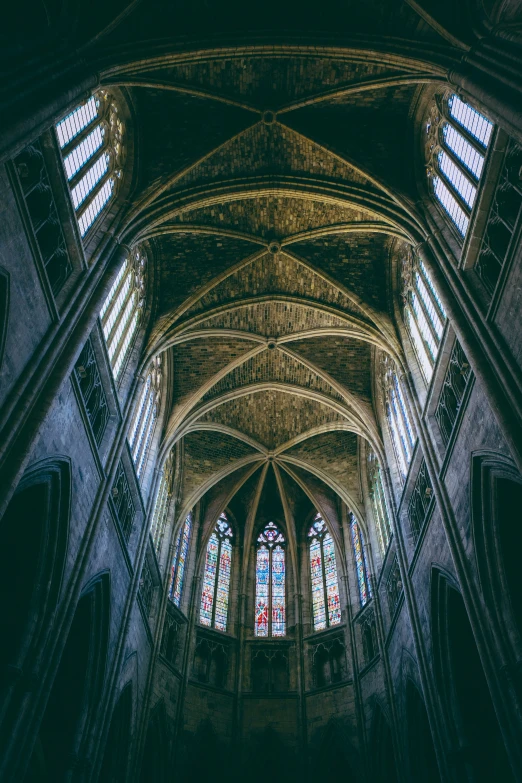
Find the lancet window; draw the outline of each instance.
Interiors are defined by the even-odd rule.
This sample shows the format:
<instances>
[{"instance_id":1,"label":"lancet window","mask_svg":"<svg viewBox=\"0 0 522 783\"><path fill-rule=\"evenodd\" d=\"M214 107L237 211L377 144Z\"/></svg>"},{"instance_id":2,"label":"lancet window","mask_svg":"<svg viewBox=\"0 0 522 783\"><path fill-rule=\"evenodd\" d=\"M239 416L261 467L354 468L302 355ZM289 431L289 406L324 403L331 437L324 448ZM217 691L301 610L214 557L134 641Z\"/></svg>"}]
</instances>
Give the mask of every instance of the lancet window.
<instances>
[{"instance_id":1,"label":"lancet window","mask_svg":"<svg viewBox=\"0 0 522 783\"><path fill-rule=\"evenodd\" d=\"M153 362L142 390L128 438L132 456L138 478L141 478L153 435L159 408L162 372L160 355L153 360Z\"/></svg>"},{"instance_id":2,"label":"lancet window","mask_svg":"<svg viewBox=\"0 0 522 783\"><path fill-rule=\"evenodd\" d=\"M379 463L375 454L370 451L367 458L367 470L369 489L379 545L382 556L386 552L392 533L390 524L387 504L382 481L382 477Z\"/></svg>"},{"instance_id":3,"label":"lancet window","mask_svg":"<svg viewBox=\"0 0 522 783\"><path fill-rule=\"evenodd\" d=\"M172 481L173 465L172 454L170 454L165 463L162 474L154 508L150 532L156 554L159 555L162 547L166 526L170 498L172 490Z\"/></svg>"},{"instance_id":4,"label":"lancet window","mask_svg":"<svg viewBox=\"0 0 522 783\"><path fill-rule=\"evenodd\" d=\"M315 515L311 528L308 533L313 615L314 631L319 631L341 623L341 610L334 542L325 522L319 513Z\"/></svg>"},{"instance_id":5,"label":"lancet window","mask_svg":"<svg viewBox=\"0 0 522 783\"><path fill-rule=\"evenodd\" d=\"M403 287L404 319L421 369L427 383L431 380L434 366L439 350L446 319L446 315L434 284L422 261L412 253L404 258L402 271Z\"/></svg>"},{"instance_id":6,"label":"lancet window","mask_svg":"<svg viewBox=\"0 0 522 783\"><path fill-rule=\"evenodd\" d=\"M232 556L232 544L233 532L225 513L221 513L207 545L203 578L203 585L200 609L200 624L225 632L227 627Z\"/></svg>"},{"instance_id":7,"label":"lancet window","mask_svg":"<svg viewBox=\"0 0 522 783\"><path fill-rule=\"evenodd\" d=\"M401 475L405 480L416 439L416 434L411 420L401 384L397 374L396 367L392 359L385 355L382 360L381 373L385 410L394 450Z\"/></svg>"},{"instance_id":8,"label":"lancet window","mask_svg":"<svg viewBox=\"0 0 522 783\"><path fill-rule=\"evenodd\" d=\"M361 607L364 607L372 597L371 585L365 547L363 537L355 516L350 512L349 518L350 522L350 528L356 571L359 595Z\"/></svg>"},{"instance_id":9,"label":"lancet window","mask_svg":"<svg viewBox=\"0 0 522 783\"><path fill-rule=\"evenodd\" d=\"M285 550L285 537L274 522L269 522L258 536L256 551L256 590L255 613L255 635L259 637L283 637L286 633Z\"/></svg>"},{"instance_id":10,"label":"lancet window","mask_svg":"<svg viewBox=\"0 0 522 783\"><path fill-rule=\"evenodd\" d=\"M171 570L171 576L169 588L169 599L179 608L181 600L188 556L192 529L192 513L189 513L178 533L176 540L173 560Z\"/></svg>"},{"instance_id":11,"label":"lancet window","mask_svg":"<svg viewBox=\"0 0 522 783\"><path fill-rule=\"evenodd\" d=\"M124 127L116 101L109 91L100 89L84 103L78 106L56 125L56 132L63 159L65 172L70 188L71 198L75 211L81 235L83 238L115 194L122 175Z\"/></svg>"},{"instance_id":12,"label":"lancet window","mask_svg":"<svg viewBox=\"0 0 522 783\"><path fill-rule=\"evenodd\" d=\"M132 252L130 257L124 261L100 311L100 318L107 347L108 354L115 379L119 379L128 357L138 328L145 300L146 267L147 259L142 250L136 248Z\"/></svg>"},{"instance_id":13,"label":"lancet window","mask_svg":"<svg viewBox=\"0 0 522 783\"><path fill-rule=\"evenodd\" d=\"M428 175L431 179L434 196L462 238L466 235L475 201L488 147L490 142L494 126L490 121L454 93L447 97L437 99L432 107L426 127L427 137Z\"/></svg>"}]
</instances>

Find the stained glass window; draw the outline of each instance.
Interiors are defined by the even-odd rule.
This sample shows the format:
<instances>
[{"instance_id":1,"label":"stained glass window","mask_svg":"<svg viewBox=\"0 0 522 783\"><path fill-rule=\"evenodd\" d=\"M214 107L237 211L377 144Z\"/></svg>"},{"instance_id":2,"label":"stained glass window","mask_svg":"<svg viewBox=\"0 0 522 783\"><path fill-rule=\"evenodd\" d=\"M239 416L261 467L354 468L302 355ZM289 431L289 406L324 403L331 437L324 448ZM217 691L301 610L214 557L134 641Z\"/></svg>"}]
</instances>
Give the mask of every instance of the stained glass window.
<instances>
[{"instance_id":1,"label":"stained glass window","mask_svg":"<svg viewBox=\"0 0 522 783\"><path fill-rule=\"evenodd\" d=\"M281 637L286 635L285 544L285 538L274 522L269 522L258 536L256 558L256 590L255 613L255 635L261 637Z\"/></svg>"},{"instance_id":2,"label":"stained glass window","mask_svg":"<svg viewBox=\"0 0 522 783\"><path fill-rule=\"evenodd\" d=\"M227 627L230 582L232 555L232 544L233 532L226 515L222 512L207 545L204 569L200 611L200 624L225 632Z\"/></svg>"},{"instance_id":3,"label":"stained glass window","mask_svg":"<svg viewBox=\"0 0 522 783\"><path fill-rule=\"evenodd\" d=\"M147 260L145 255L141 249L137 248L132 251L130 257L124 261L100 311L100 318L113 373L116 380L120 377L137 331L145 300L146 264Z\"/></svg>"},{"instance_id":4,"label":"stained glass window","mask_svg":"<svg viewBox=\"0 0 522 783\"><path fill-rule=\"evenodd\" d=\"M56 125L56 134L62 154L65 173L69 184L73 206L75 210L81 236L84 237L97 218L114 195L122 175L124 126L119 116L119 109L114 98L108 91L101 89L89 98L87 102L76 108Z\"/></svg>"},{"instance_id":5,"label":"stained glass window","mask_svg":"<svg viewBox=\"0 0 522 783\"><path fill-rule=\"evenodd\" d=\"M372 597L371 586L365 548L363 538L357 522L353 514L350 512L350 525L353 549L355 561L358 586L361 606L364 607Z\"/></svg>"},{"instance_id":6,"label":"stained glass window","mask_svg":"<svg viewBox=\"0 0 522 783\"><path fill-rule=\"evenodd\" d=\"M367 463L368 481L370 494L381 554L384 555L388 546L391 536L391 526L390 526L388 509L384 492L380 467L376 455L370 451L367 458Z\"/></svg>"},{"instance_id":7,"label":"stained glass window","mask_svg":"<svg viewBox=\"0 0 522 783\"><path fill-rule=\"evenodd\" d=\"M169 591L169 597L176 606L180 606L182 594L192 529L192 514L190 513L185 520L177 535L174 554L171 571L171 577Z\"/></svg>"},{"instance_id":8,"label":"stained glass window","mask_svg":"<svg viewBox=\"0 0 522 783\"><path fill-rule=\"evenodd\" d=\"M167 459L163 470L159 488L154 508L150 530L156 554L159 555L162 546L166 526L169 502L171 491L173 462L171 454Z\"/></svg>"},{"instance_id":9,"label":"stained glass window","mask_svg":"<svg viewBox=\"0 0 522 783\"><path fill-rule=\"evenodd\" d=\"M404 319L420 366L427 383L431 380L434 366L439 350L446 319L446 314L442 305L435 286L422 261L414 253L407 253L403 259L402 272L403 285Z\"/></svg>"},{"instance_id":10,"label":"stained glass window","mask_svg":"<svg viewBox=\"0 0 522 783\"><path fill-rule=\"evenodd\" d=\"M433 104L427 124L427 151L430 162L428 173L432 181L433 192L437 201L451 221L461 238L466 235L484 166L486 152L492 135L493 124L468 104L459 98L456 94L451 94L447 100L442 101L438 100Z\"/></svg>"},{"instance_id":11,"label":"stained glass window","mask_svg":"<svg viewBox=\"0 0 522 783\"><path fill-rule=\"evenodd\" d=\"M317 513L308 534L312 595L312 604L314 627L315 632L323 629L341 623L341 611L334 542L321 515Z\"/></svg>"},{"instance_id":12,"label":"stained glass window","mask_svg":"<svg viewBox=\"0 0 522 783\"><path fill-rule=\"evenodd\" d=\"M381 382L383 391L385 411L393 446L401 476L405 480L416 440L415 430L410 418L408 408L405 401L401 383L397 375L396 367L392 359L387 355L383 355L381 363Z\"/></svg>"},{"instance_id":13,"label":"stained glass window","mask_svg":"<svg viewBox=\"0 0 522 783\"><path fill-rule=\"evenodd\" d=\"M157 356L153 361L141 394L137 406L128 436L129 444L138 479L142 477L144 468L155 426L159 405L162 375L161 366L161 357Z\"/></svg>"}]
</instances>

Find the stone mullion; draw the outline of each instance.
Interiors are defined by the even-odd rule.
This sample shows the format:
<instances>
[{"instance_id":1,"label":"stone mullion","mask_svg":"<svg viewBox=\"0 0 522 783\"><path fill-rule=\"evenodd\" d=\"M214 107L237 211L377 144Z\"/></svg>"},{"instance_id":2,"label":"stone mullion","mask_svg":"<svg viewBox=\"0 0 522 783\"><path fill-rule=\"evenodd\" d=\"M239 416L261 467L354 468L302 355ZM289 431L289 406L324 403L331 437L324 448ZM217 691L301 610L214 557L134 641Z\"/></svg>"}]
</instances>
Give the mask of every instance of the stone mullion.
<instances>
[{"instance_id":1,"label":"stone mullion","mask_svg":"<svg viewBox=\"0 0 522 783\"><path fill-rule=\"evenodd\" d=\"M346 504L341 503L341 524L344 548L342 555L343 571L341 575L341 579L345 587L346 613L346 622L345 639L347 635L351 653L351 661L355 707L357 722L357 733L362 756L366 755L365 751L367 747L366 726L363 704L363 700L359 675L359 666L352 612L352 604L348 570L348 553L353 553L352 544L350 538L348 516Z\"/></svg>"},{"instance_id":2,"label":"stone mullion","mask_svg":"<svg viewBox=\"0 0 522 783\"><path fill-rule=\"evenodd\" d=\"M376 630L380 656L383 664L384 682L392 720L391 728L396 759L399 763L399 767L404 764L401 737L399 727L400 723L397 708L392 673L385 642L386 638L383 619L380 594L376 578L373 578L373 605L376 621ZM358 450L363 501L365 506L367 520L373 519L375 523L371 491L361 457L361 446ZM369 558L372 576L377 574L373 564L373 554L367 525L366 534ZM369 444L366 440L364 452L365 460L367 457ZM382 482L376 481L382 485L380 490L377 486L373 491L384 492ZM389 537L388 548L391 544L391 533ZM385 553L383 554L381 568L384 561Z\"/></svg>"},{"instance_id":3,"label":"stone mullion","mask_svg":"<svg viewBox=\"0 0 522 783\"><path fill-rule=\"evenodd\" d=\"M74 308L70 308L59 326L38 370L22 391L5 424L11 429L3 440L1 448L0 487L0 517L3 515L30 458L34 444L39 436L40 429L66 379L70 374L79 355L94 326L104 300L129 250L128 246L112 243L87 278L86 282L79 293Z\"/></svg>"},{"instance_id":4,"label":"stone mullion","mask_svg":"<svg viewBox=\"0 0 522 783\"><path fill-rule=\"evenodd\" d=\"M420 307L425 317L430 332L438 349L440 345L441 339L435 330L432 321L422 297L417 287L414 282L414 287ZM434 364L436 359L431 356L431 352L428 345L426 345L427 352L432 359L432 367ZM425 286L429 296L431 297L431 293L427 284L425 282ZM412 314L416 321L420 334L420 328L416 317L415 317L414 311ZM435 303L432 298L432 305L438 310ZM423 339L421 333L421 338Z\"/></svg>"},{"instance_id":5,"label":"stone mullion","mask_svg":"<svg viewBox=\"0 0 522 783\"><path fill-rule=\"evenodd\" d=\"M149 714L150 703L153 696L153 684L158 660L161 650L161 644L165 619L167 615L168 591L170 571L167 565L173 561L176 540L174 519L178 509L182 470L177 459L173 483L176 482L177 486L172 492L167 513L168 518L167 523L171 523L171 534L166 561L164 567L165 573L163 578L160 601L157 616L157 621L147 677L147 683L145 689L145 696L142 707L140 724L136 733L137 737L136 742L135 757L139 761L143 749L147 730L147 721ZM157 474L160 481L162 471L158 469ZM151 497L155 496L153 491ZM160 573L162 568L160 562Z\"/></svg>"},{"instance_id":6,"label":"stone mullion","mask_svg":"<svg viewBox=\"0 0 522 783\"><path fill-rule=\"evenodd\" d=\"M396 549L397 561L399 566L405 601L410 622L415 652L417 657L421 684L438 763L443 779L448 779L447 754L448 740L443 728L445 724L441 706L437 697L429 664L429 659L425 644L425 637L421 624L415 595L408 571L407 549L404 541L402 528L399 520L388 466L383 463L383 490L387 493Z\"/></svg>"},{"instance_id":7,"label":"stone mullion","mask_svg":"<svg viewBox=\"0 0 522 783\"><path fill-rule=\"evenodd\" d=\"M420 444L448 543L453 563L485 676L489 686L492 700L495 708L510 760L518 764L518 768L522 768L522 754L517 729L513 730L513 717L518 724L518 733L522 732L522 727L518 718L518 704L516 695L508 692L506 680L499 677L499 661L507 662L504 650L500 649L491 630L494 626L488 615L488 611L478 598L479 592L474 581L445 485L439 474L435 451L426 425L418 406L414 391L408 379L405 386L416 425Z\"/></svg>"},{"instance_id":8,"label":"stone mullion","mask_svg":"<svg viewBox=\"0 0 522 783\"><path fill-rule=\"evenodd\" d=\"M62 652L65 645L84 581L87 567L106 513L108 499L117 474L122 453L126 443L126 438L134 402L139 390L139 380L135 379L129 395L121 427L111 447L107 462L107 470L105 480L101 481L93 505L85 533L82 538L82 546L77 556L75 569L66 593L62 600L63 607L57 616L50 649L43 648L33 666L35 682L42 682L32 704L27 705L26 711L20 713L20 723L23 717L23 728L24 740L19 743L19 756L12 759L5 753L4 765L11 764L8 768L14 779L22 779L31 757L32 745L38 735L38 731L59 665ZM136 567L131 579L124 610L122 624L112 666L112 674L108 673L106 683L117 674L119 662L123 653L123 644L130 613L138 591L142 560L144 554L143 539L143 531L137 550ZM92 737L82 739L82 757L93 744ZM98 723L93 712L90 717L88 732L95 732L95 727ZM47 661L45 675L41 675L39 669L43 668L44 657ZM110 693L110 687L105 684L104 693Z\"/></svg>"},{"instance_id":9,"label":"stone mullion","mask_svg":"<svg viewBox=\"0 0 522 783\"><path fill-rule=\"evenodd\" d=\"M429 237L427 242L421 243L418 247L419 254L439 294L443 307L477 379L481 385L494 415L520 472L522 473L522 407L518 385L505 365L501 351L495 351L495 346L491 345L490 330L485 324L478 321L467 299L467 291L463 291L463 285L456 271L442 253L435 253L433 237Z\"/></svg>"}]
</instances>

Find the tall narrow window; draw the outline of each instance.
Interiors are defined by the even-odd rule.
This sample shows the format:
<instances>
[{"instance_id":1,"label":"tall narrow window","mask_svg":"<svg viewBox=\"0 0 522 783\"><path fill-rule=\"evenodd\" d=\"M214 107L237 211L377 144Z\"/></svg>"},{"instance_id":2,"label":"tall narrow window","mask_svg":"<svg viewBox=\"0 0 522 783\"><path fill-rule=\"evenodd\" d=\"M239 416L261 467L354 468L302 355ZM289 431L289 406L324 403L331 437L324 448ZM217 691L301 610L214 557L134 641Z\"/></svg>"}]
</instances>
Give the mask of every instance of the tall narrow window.
<instances>
[{"instance_id":1,"label":"tall narrow window","mask_svg":"<svg viewBox=\"0 0 522 783\"><path fill-rule=\"evenodd\" d=\"M446 315L434 284L423 263L418 257L411 253L403 259L402 277L403 284L404 318L419 364L427 383L431 380L434 366L438 353L446 319Z\"/></svg>"},{"instance_id":2,"label":"tall narrow window","mask_svg":"<svg viewBox=\"0 0 522 783\"><path fill-rule=\"evenodd\" d=\"M427 137L428 174L431 178L435 197L461 237L465 236L468 229L472 210L474 206L487 150L493 131L493 124L455 94L451 94L448 98L436 101L432 106L426 127Z\"/></svg>"},{"instance_id":3,"label":"tall narrow window","mask_svg":"<svg viewBox=\"0 0 522 783\"><path fill-rule=\"evenodd\" d=\"M154 546L157 556L160 552L162 547L166 525L168 512L169 502L172 489L172 479L173 465L172 454L170 454L165 463L155 504L150 531Z\"/></svg>"},{"instance_id":4,"label":"tall narrow window","mask_svg":"<svg viewBox=\"0 0 522 783\"><path fill-rule=\"evenodd\" d=\"M225 632L227 629L227 624L232 556L232 542L233 532L229 524L226 514L222 513L219 518L207 545L200 610L200 624Z\"/></svg>"},{"instance_id":5,"label":"tall narrow window","mask_svg":"<svg viewBox=\"0 0 522 783\"><path fill-rule=\"evenodd\" d=\"M334 542L324 520L317 513L308 534L311 578L314 631L322 630L341 622L341 612Z\"/></svg>"},{"instance_id":6,"label":"tall narrow window","mask_svg":"<svg viewBox=\"0 0 522 783\"><path fill-rule=\"evenodd\" d=\"M391 536L391 528L389 520L389 515L382 480L381 472L378 460L375 454L370 451L367 458L367 470L370 495L377 531L377 535L382 556L384 555L387 549Z\"/></svg>"},{"instance_id":7,"label":"tall narrow window","mask_svg":"<svg viewBox=\"0 0 522 783\"><path fill-rule=\"evenodd\" d=\"M400 381L393 361L389 356L384 355L381 368L381 379L383 390L385 410L394 449L401 476L405 479L411 459L416 439L416 434L410 418Z\"/></svg>"},{"instance_id":8,"label":"tall narrow window","mask_svg":"<svg viewBox=\"0 0 522 783\"><path fill-rule=\"evenodd\" d=\"M81 236L84 237L89 229L113 197L122 174L123 153L122 142L124 127L119 115L118 107L113 97L106 90L100 89L86 103L77 107L56 125L56 133L62 153L64 167L71 193L71 198L76 214Z\"/></svg>"},{"instance_id":9,"label":"tall narrow window","mask_svg":"<svg viewBox=\"0 0 522 783\"><path fill-rule=\"evenodd\" d=\"M130 430L128 438L132 456L138 478L142 476L154 430L159 406L161 386L161 357L157 356L153 361L141 394Z\"/></svg>"},{"instance_id":10,"label":"tall narrow window","mask_svg":"<svg viewBox=\"0 0 522 783\"><path fill-rule=\"evenodd\" d=\"M100 318L114 377L118 380L125 366L139 323L145 299L145 287L146 255L139 249L134 249L130 258L125 260L105 300L100 313Z\"/></svg>"},{"instance_id":11,"label":"tall narrow window","mask_svg":"<svg viewBox=\"0 0 522 783\"><path fill-rule=\"evenodd\" d=\"M179 607L181 600L191 535L192 529L192 515L190 512L183 525L180 529L177 536L171 572L171 577L169 589L169 597L175 605Z\"/></svg>"},{"instance_id":12,"label":"tall narrow window","mask_svg":"<svg viewBox=\"0 0 522 783\"><path fill-rule=\"evenodd\" d=\"M286 633L285 550L285 538L274 522L269 522L257 538L256 565L255 635L261 637L284 637Z\"/></svg>"},{"instance_id":13,"label":"tall narrow window","mask_svg":"<svg viewBox=\"0 0 522 783\"><path fill-rule=\"evenodd\" d=\"M350 526L358 586L361 607L364 607L372 597L371 586L369 576L369 572L363 538L357 522L353 514L350 511Z\"/></svg>"}]
</instances>

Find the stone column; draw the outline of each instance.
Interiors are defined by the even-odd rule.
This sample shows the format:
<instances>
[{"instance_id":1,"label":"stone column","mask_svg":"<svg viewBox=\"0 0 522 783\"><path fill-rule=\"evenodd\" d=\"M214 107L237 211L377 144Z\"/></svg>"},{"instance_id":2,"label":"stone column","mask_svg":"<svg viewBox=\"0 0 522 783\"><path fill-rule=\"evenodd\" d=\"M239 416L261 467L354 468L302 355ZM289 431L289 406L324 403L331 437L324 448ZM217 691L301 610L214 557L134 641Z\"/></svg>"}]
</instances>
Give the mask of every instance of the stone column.
<instances>
[{"instance_id":1,"label":"stone column","mask_svg":"<svg viewBox=\"0 0 522 783\"><path fill-rule=\"evenodd\" d=\"M64 382L71 372L84 344L93 328L104 300L123 262L130 251L129 247L113 240L108 250L88 276L82 292L78 297L78 309L68 312L60 326L59 332L49 349L39 377L31 379L31 383L18 400L5 425L0 448L0 519L4 513L29 460L40 430Z\"/></svg>"}]
</instances>

